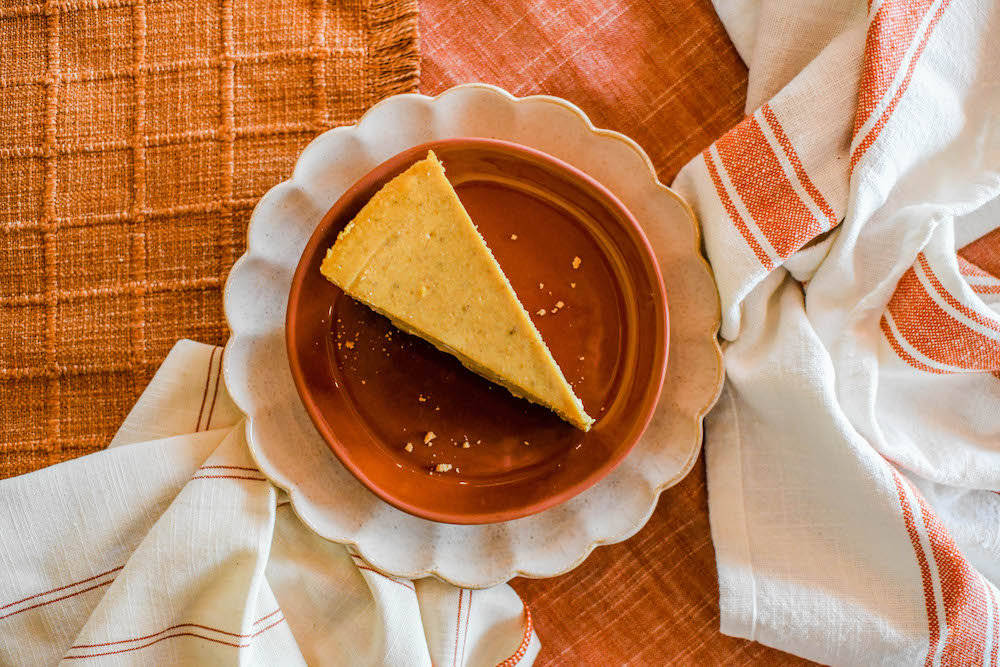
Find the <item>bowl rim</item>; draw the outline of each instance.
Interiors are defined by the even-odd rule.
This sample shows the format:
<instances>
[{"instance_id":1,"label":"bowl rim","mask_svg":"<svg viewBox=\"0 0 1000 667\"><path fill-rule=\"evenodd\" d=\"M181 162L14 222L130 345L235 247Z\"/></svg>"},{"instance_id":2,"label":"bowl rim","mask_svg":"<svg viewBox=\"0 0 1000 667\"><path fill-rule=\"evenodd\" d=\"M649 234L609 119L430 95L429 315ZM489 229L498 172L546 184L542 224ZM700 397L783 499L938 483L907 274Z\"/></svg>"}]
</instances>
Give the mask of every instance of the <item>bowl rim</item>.
<instances>
[{"instance_id":1,"label":"bowl rim","mask_svg":"<svg viewBox=\"0 0 1000 667\"><path fill-rule=\"evenodd\" d=\"M413 516L436 522L460 525L478 525L504 522L537 514L569 500L598 483L621 464L641 438L653 417L661 396L666 375L669 352L669 304L658 259L642 227L621 200L605 186L578 168L545 152L515 142L483 137L452 137L422 143L405 149L376 165L341 194L315 227L301 253L290 285L285 317L285 348L294 386L311 422L324 442L344 467L371 492L390 505ZM601 204L616 211L617 217L627 223L630 235L646 258L655 280L654 301L658 312L657 323L662 329L662 343L655 350L656 366L648 382L654 389L645 395L643 413L635 422L638 426L627 444L617 448L614 455L581 479L557 492L526 505L507 509L446 512L428 509L399 498L368 474L347 455L347 448L329 426L306 381L296 342L299 330L298 319L293 316L304 296L302 287L306 273L311 267L306 258L315 256L328 228L340 214L342 208L361 190L368 188L376 175L383 177L430 150L455 146L494 149L538 160L562 172L571 179L580 180L606 200Z\"/></svg>"}]
</instances>

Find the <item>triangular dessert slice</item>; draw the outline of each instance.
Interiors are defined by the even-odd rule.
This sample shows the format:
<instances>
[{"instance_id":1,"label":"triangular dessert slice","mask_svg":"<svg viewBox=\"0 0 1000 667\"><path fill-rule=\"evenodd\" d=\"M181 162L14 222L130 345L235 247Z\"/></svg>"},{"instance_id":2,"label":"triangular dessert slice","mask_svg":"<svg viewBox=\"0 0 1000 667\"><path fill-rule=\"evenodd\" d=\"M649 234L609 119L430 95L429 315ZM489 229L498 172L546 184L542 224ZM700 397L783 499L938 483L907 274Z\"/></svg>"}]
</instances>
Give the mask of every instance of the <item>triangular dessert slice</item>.
<instances>
[{"instance_id":1,"label":"triangular dessert slice","mask_svg":"<svg viewBox=\"0 0 1000 667\"><path fill-rule=\"evenodd\" d=\"M595 420L587 415L501 269L461 203L433 152L385 185L347 225L325 257L321 269L324 276L354 298L389 318L397 327L418 336L458 358L469 369L502 386L515 395L547 407L585 432Z\"/></svg>"}]
</instances>

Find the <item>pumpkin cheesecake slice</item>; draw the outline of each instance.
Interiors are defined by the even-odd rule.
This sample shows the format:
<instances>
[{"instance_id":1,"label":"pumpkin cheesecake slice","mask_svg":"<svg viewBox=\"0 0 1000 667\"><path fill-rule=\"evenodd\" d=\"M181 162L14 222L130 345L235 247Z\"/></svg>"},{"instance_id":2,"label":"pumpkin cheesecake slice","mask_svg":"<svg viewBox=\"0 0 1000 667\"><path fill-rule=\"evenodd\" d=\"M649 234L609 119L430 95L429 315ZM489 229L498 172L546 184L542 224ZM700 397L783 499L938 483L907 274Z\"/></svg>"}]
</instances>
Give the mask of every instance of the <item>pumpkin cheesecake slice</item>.
<instances>
[{"instance_id":1,"label":"pumpkin cheesecake slice","mask_svg":"<svg viewBox=\"0 0 1000 667\"><path fill-rule=\"evenodd\" d=\"M350 296L390 319L400 329L418 336L459 359L466 367L521 397L551 409L563 419L586 432L594 420L587 415L493 255L467 213L433 152L385 185L344 229L322 262L321 273Z\"/></svg>"}]
</instances>

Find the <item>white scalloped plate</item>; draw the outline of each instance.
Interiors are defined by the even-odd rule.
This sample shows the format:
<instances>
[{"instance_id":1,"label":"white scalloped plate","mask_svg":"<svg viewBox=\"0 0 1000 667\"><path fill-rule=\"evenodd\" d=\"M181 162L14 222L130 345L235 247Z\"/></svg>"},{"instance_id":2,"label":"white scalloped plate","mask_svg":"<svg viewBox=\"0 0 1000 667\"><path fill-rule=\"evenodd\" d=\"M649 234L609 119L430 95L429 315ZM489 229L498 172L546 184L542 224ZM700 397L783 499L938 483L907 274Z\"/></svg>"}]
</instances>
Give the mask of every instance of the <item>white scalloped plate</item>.
<instances>
[{"instance_id":1,"label":"white scalloped plate","mask_svg":"<svg viewBox=\"0 0 1000 667\"><path fill-rule=\"evenodd\" d=\"M496 585L517 576L550 577L572 570L598 545L619 542L636 533L649 518L662 491L683 479L700 451L703 417L718 397L723 377L722 357L716 337L720 319L719 301L711 273L701 254L698 228L689 207L657 179L651 162L635 142L621 134L595 128L581 110L565 100L547 96L516 98L498 87L468 83L434 97L412 94L390 97L371 108L354 126L333 129L317 137L301 154L291 179L271 189L256 206L249 223L247 251L235 264L225 285L224 306L232 334L226 349L224 372L230 395L247 416L246 433L250 451L265 476L288 493L295 511L305 524L326 539L350 545L379 570L408 578L435 576L459 587L480 588ZM437 139L478 136L507 140L542 150L583 170L618 195L640 223L657 255L667 289L670 312L670 347L666 382L651 424L624 462L600 483L561 505L529 517L500 524L463 526L435 523L406 514L381 501L344 469L314 429L294 388L285 351L284 326L289 285L304 246L321 218L346 189L375 166L409 147Z\"/></svg>"}]
</instances>

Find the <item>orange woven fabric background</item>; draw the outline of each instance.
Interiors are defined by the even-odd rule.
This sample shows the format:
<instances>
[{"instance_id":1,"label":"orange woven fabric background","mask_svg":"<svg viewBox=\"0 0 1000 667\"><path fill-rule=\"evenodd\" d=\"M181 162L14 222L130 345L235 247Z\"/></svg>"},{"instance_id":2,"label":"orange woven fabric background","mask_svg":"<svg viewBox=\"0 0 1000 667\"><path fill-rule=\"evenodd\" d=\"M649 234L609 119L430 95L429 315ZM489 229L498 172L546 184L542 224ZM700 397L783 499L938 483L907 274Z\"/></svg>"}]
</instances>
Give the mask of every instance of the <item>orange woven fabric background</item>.
<instances>
[{"instance_id":1,"label":"orange woven fabric background","mask_svg":"<svg viewBox=\"0 0 1000 667\"><path fill-rule=\"evenodd\" d=\"M91 0L50 0L42 4L9 2L0 6L0 170L0 438L0 477L12 476L104 448L175 340L186 337L221 345L227 336L220 295L229 267L243 251L247 221L253 205L267 189L288 177L297 154L319 131L352 122L379 98L416 89L419 63L416 39L416 0Z\"/></svg>"}]
</instances>

